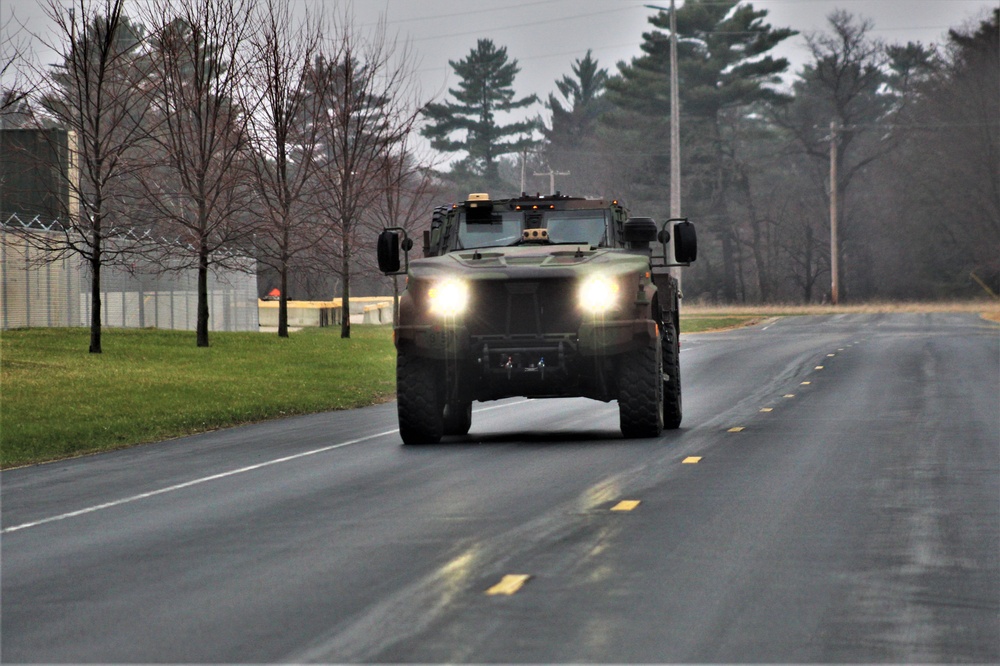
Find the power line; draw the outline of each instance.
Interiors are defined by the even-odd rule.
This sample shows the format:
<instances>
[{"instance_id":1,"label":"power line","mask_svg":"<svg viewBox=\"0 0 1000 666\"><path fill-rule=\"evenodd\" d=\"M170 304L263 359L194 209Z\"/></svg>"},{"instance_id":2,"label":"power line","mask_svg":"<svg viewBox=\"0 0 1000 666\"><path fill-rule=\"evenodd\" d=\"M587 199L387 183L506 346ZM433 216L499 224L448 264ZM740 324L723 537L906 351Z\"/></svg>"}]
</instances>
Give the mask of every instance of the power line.
<instances>
[{"instance_id":1,"label":"power line","mask_svg":"<svg viewBox=\"0 0 1000 666\"><path fill-rule=\"evenodd\" d=\"M487 30L491 33L509 30L521 30L530 27L554 23L565 23L569 21L579 19L610 14L621 14L621 8L617 8L612 10L607 10L585 14L579 14L571 16L566 16L550 19L533 19L513 24L501 26L489 25L484 25L482 29ZM446 38L468 36L471 32L467 30L459 33L441 34L425 37L411 39L412 42L418 42L434 40L438 40Z\"/></svg>"},{"instance_id":2,"label":"power line","mask_svg":"<svg viewBox=\"0 0 1000 666\"><path fill-rule=\"evenodd\" d=\"M391 21L392 24L412 23L416 22L446 19L461 16L474 15L478 15L495 12L510 12L511 10L540 5L549 5L566 0L534 0L536 1L512 5L459 12L450 12L446 14L431 15L405 19L400 19ZM361 24L362 27L369 27L377 25L377 23L371 23L367 24Z\"/></svg>"}]
</instances>

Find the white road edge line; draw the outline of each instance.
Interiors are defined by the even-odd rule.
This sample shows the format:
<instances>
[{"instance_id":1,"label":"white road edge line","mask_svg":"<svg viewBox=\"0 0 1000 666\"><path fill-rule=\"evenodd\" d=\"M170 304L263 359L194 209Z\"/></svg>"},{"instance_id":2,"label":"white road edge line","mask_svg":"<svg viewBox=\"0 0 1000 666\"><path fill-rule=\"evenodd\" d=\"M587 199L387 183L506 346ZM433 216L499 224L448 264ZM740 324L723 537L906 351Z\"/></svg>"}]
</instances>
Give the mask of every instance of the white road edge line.
<instances>
[{"instance_id":1,"label":"white road edge line","mask_svg":"<svg viewBox=\"0 0 1000 666\"><path fill-rule=\"evenodd\" d=\"M391 430L336 444L216 474L136 495L35 521L2 529L0 534L6 534L92 513L198 485L279 464L327 452L396 433L398 429ZM526 402L524 401L477 410L477 412L488 411Z\"/></svg>"},{"instance_id":2,"label":"white road edge line","mask_svg":"<svg viewBox=\"0 0 1000 666\"><path fill-rule=\"evenodd\" d=\"M326 452L395 433L399 429L395 429L365 437L256 464L200 478L152 491L140 494L31 522L2 529L0 535L63 520L130 503L140 500L172 492L190 487L298 459Z\"/></svg>"},{"instance_id":3,"label":"white road edge line","mask_svg":"<svg viewBox=\"0 0 1000 666\"><path fill-rule=\"evenodd\" d=\"M529 402L535 400L531 398L525 398L525 399L510 403L477 409L473 413L479 413L508 407Z\"/></svg>"}]
</instances>

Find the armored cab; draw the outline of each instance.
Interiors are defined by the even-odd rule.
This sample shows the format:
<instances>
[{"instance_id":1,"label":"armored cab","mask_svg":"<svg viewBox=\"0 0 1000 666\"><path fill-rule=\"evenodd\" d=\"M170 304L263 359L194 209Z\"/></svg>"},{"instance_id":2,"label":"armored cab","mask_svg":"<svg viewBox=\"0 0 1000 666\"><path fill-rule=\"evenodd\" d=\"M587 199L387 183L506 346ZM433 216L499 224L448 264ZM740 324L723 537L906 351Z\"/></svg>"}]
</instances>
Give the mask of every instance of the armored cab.
<instances>
[{"instance_id":1,"label":"armored cab","mask_svg":"<svg viewBox=\"0 0 1000 666\"><path fill-rule=\"evenodd\" d=\"M666 428L678 428L682 418L678 336L679 289L670 267L688 265L697 257L695 227L685 219L669 220L658 226L651 218L631 217L619 202L554 195L492 200L485 194L473 194L464 202L435 209L430 228L423 233L423 259L410 259L413 243L402 228L385 229L378 238L379 269L388 274L407 274L407 285L399 303L399 322L396 328L398 411L401 437L406 444L432 443L447 435L464 435L471 428L471 403L515 396L538 398L577 396L619 402L621 430L626 437L656 437Z\"/></svg>"}]
</instances>

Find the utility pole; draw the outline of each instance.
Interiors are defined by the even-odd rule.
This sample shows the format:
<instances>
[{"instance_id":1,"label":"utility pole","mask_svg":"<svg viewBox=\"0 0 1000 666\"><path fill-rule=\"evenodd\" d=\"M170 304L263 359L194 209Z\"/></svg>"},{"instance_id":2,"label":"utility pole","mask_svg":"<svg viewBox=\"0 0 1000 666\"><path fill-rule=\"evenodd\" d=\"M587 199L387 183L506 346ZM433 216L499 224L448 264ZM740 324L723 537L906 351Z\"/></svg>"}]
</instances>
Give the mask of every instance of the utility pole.
<instances>
[{"instance_id":1,"label":"utility pole","mask_svg":"<svg viewBox=\"0 0 1000 666\"><path fill-rule=\"evenodd\" d=\"M671 0L670 7L670 88L671 126L671 218L681 218L681 189L679 119L679 106L676 15L675 0ZM677 282L677 288L680 293L682 276L679 267L671 270Z\"/></svg>"},{"instance_id":2,"label":"utility pole","mask_svg":"<svg viewBox=\"0 0 1000 666\"><path fill-rule=\"evenodd\" d=\"M555 184L555 176L563 176L570 175L570 172L554 171L550 166L550 170L547 172L534 172L534 176L548 176L550 179L550 194L554 195L556 193ZM523 186L522 189L523 192Z\"/></svg>"},{"instance_id":3,"label":"utility pole","mask_svg":"<svg viewBox=\"0 0 1000 666\"><path fill-rule=\"evenodd\" d=\"M520 180L520 191L522 194L525 193L526 181L526 176L525 172L527 148L526 147L521 150Z\"/></svg>"},{"instance_id":4,"label":"utility pole","mask_svg":"<svg viewBox=\"0 0 1000 666\"><path fill-rule=\"evenodd\" d=\"M839 199L837 165L838 161L837 120L832 120L830 124L830 255L831 277L831 303L837 306L839 302L839 252L838 229L838 197Z\"/></svg>"},{"instance_id":5,"label":"utility pole","mask_svg":"<svg viewBox=\"0 0 1000 666\"><path fill-rule=\"evenodd\" d=\"M679 87L678 78L676 13L675 0L671 0L669 9L670 15L669 27L670 31L670 135L671 139L670 152L670 218L681 218L681 171L679 125ZM681 273L679 269L675 268L670 270L672 275L677 281L679 291L681 286ZM645 7L662 11L669 11L664 7L646 4Z\"/></svg>"},{"instance_id":6,"label":"utility pole","mask_svg":"<svg viewBox=\"0 0 1000 666\"><path fill-rule=\"evenodd\" d=\"M671 146L671 208L670 213L672 218L681 218L681 184L680 161L679 114L678 72L677 61L677 41L675 0L671 0L670 7L670 66Z\"/></svg>"}]
</instances>

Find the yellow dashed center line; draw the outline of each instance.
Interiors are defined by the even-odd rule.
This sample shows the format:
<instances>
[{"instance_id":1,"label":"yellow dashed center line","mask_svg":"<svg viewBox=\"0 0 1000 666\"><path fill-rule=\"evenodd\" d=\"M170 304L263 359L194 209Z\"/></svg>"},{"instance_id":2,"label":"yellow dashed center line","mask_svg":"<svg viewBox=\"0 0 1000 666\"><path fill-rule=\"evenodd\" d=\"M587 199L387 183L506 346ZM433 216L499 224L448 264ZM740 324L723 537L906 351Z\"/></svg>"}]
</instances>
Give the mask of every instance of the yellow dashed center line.
<instances>
[{"instance_id":1,"label":"yellow dashed center line","mask_svg":"<svg viewBox=\"0 0 1000 666\"><path fill-rule=\"evenodd\" d=\"M512 595L519 591L531 577L530 575L518 574L506 575L496 584L485 591L486 595Z\"/></svg>"},{"instance_id":2,"label":"yellow dashed center line","mask_svg":"<svg viewBox=\"0 0 1000 666\"><path fill-rule=\"evenodd\" d=\"M503 576L500 581L485 591L485 595L505 595L509 596L515 594L531 579L532 575L522 574L511 574ZM612 507L610 511L621 512L632 511L640 505L641 501L637 500L622 500ZM689 456L682 460L682 464L698 464L703 458L699 456ZM726 432L735 433L741 432L746 428L739 426L730 428ZM769 413L773 411L773 407L764 407L759 410L763 413ZM796 394L786 394L782 397L787 399L794 398ZM822 370L825 366L817 365L814 370ZM801 385L807 386L812 383L804 380ZM826 357L833 357L836 355L831 353Z\"/></svg>"}]
</instances>

